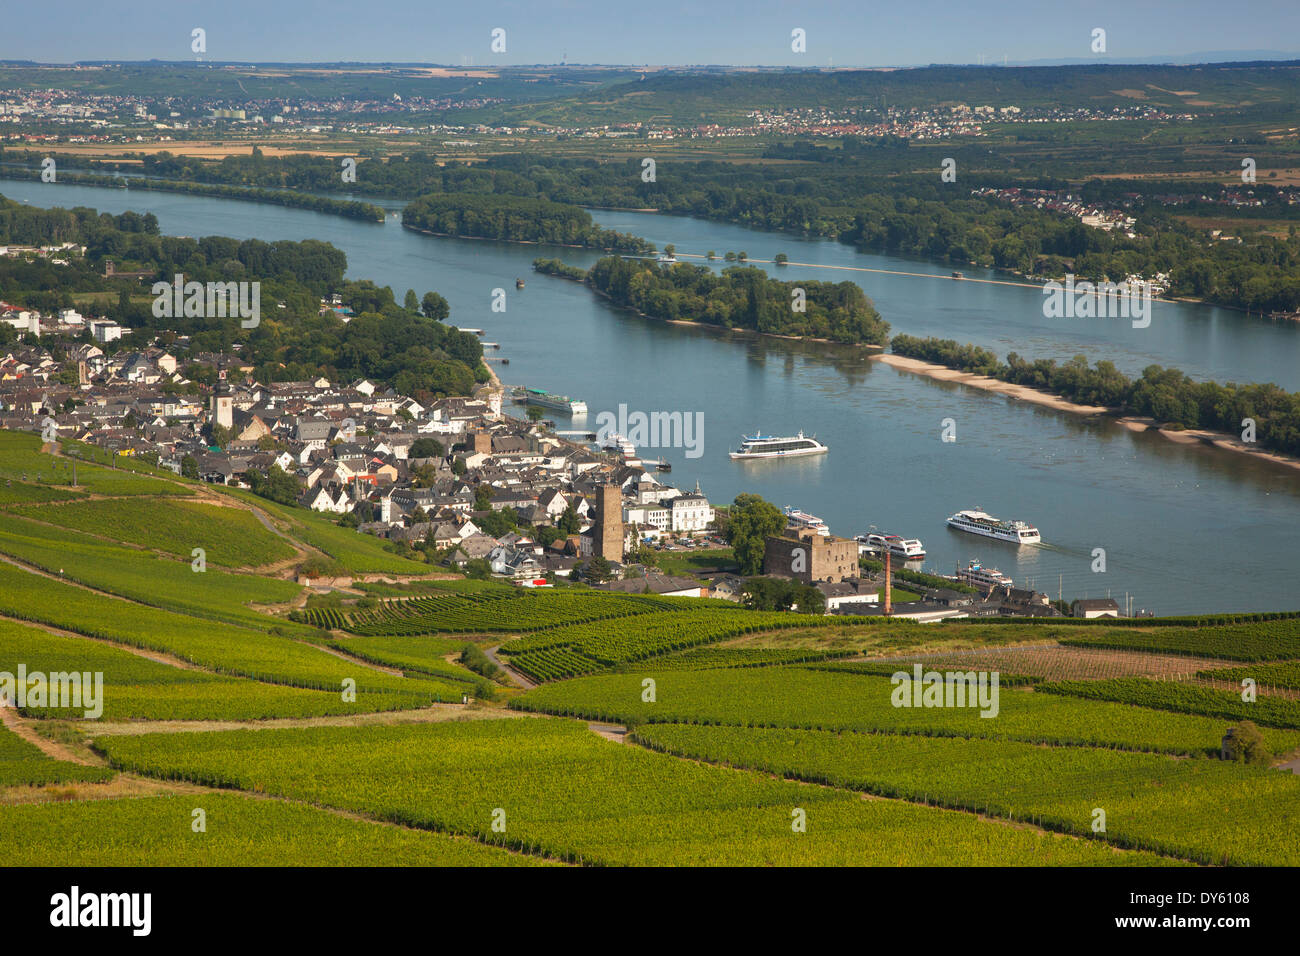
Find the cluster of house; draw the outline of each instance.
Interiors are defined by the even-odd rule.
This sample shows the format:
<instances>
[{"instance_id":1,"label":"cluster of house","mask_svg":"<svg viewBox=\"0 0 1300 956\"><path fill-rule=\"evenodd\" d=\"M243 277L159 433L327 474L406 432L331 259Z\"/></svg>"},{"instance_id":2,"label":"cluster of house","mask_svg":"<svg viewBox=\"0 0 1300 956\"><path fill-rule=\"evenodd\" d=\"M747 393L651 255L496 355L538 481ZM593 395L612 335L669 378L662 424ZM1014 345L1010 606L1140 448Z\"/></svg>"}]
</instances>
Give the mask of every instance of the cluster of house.
<instances>
[{"instance_id":1,"label":"cluster of house","mask_svg":"<svg viewBox=\"0 0 1300 956\"><path fill-rule=\"evenodd\" d=\"M43 334L52 334L76 336L88 331L96 342L106 344L120 339L125 331L121 325L111 319L88 317L83 315L75 309L68 308L49 313L0 301L0 322L10 326L27 337L38 338Z\"/></svg>"},{"instance_id":2,"label":"cluster of house","mask_svg":"<svg viewBox=\"0 0 1300 956\"><path fill-rule=\"evenodd\" d=\"M553 434L545 426L502 414L503 391L496 385L479 386L470 397L445 398L426 404L362 379L343 386L326 380L259 384L237 354L199 353L185 362L214 370L218 383L193 394L175 356L160 348L107 354L97 346L81 342L58 361L37 343L25 343L0 356L0 429L46 431L51 420L59 438L79 440L119 456L148 457L162 467L212 483L249 487L276 468L297 480L299 505L334 515L357 514L359 530L393 541L434 545L457 564L484 558L494 573L533 586L581 570L596 556L604 559L600 577L613 577L615 589L634 586L620 581L628 549L702 535L714 521L714 510L700 489L684 492L660 481L651 470ZM709 588L697 581L650 573L636 580L637 590L705 596ZM511 508L518 528L565 527L544 545L522 531L493 536L480 526L502 527L487 514Z\"/></svg>"}]
</instances>

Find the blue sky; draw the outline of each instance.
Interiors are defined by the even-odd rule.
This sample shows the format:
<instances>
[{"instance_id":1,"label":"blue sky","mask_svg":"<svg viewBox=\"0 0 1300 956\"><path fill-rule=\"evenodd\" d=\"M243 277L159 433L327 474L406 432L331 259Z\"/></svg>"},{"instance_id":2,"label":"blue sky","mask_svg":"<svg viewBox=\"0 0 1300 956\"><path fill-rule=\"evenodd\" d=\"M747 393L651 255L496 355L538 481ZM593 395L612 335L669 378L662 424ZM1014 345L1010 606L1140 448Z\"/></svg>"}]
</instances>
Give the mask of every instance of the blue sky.
<instances>
[{"instance_id":1,"label":"blue sky","mask_svg":"<svg viewBox=\"0 0 1300 956\"><path fill-rule=\"evenodd\" d=\"M998 2L939 0L782 1L774 0L644 0L457 0L127 0L123 4L96 0L9 0L0 19L0 58L66 62L82 59L194 59L189 36L195 26L207 30L207 59L255 61L401 61L475 65L570 62L635 64L894 65L1040 59L1095 58L1089 44L1095 26L1107 30L1107 53L1114 58L1180 56L1209 51L1300 51L1300 0L1005 0ZM506 29L506 54L491 53L491 30ZM806 30L807 53L791 52L791 30Z\"/></svg>"}]
</instances>

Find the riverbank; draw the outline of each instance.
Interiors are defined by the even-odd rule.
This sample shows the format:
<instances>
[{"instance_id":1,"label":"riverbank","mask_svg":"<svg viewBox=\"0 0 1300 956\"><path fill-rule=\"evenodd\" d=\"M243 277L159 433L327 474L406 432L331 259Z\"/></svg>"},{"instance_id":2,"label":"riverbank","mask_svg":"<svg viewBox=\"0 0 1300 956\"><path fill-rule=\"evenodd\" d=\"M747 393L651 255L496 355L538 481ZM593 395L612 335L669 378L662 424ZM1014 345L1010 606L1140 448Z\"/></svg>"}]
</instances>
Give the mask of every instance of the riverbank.
<instances>
[{"instance_id":1,"label":"riverbank","mask_svg":"<svg viewBox=\"0 0 1300 956\"><path fill-rule=\"evenodd\" d=\"M1105 406L1090 406L1074 403L1060 397L1024 386L1005 382L998 379L966 372L941 365L890 353L885 353L870 356L871 360L878 361L898 369L942 381L950 381L1061 411L1088 416L1117 414L1115 410Z\"/></svg>"},{"instance_id":2,"label":"riverbank","mask_svg":"<svg viewBox=\"0 0 1300 956\"><path fill-rule=\"evenodd\" d=\"M1110 417L1119 425L1133 432L1154 431L1175 444L1212 448L1249 456L1258 460L1300 471L1300 458L1260 449L1228 433L1199 429L1169 429L1153 419L1122 415L1118 410L1109 407L1081 405L1046 392L903 356L888 353L870 356L871 360L881 362L899 370L941 381L950 381L1072 414Z\"/></svg>"}]
</instances>

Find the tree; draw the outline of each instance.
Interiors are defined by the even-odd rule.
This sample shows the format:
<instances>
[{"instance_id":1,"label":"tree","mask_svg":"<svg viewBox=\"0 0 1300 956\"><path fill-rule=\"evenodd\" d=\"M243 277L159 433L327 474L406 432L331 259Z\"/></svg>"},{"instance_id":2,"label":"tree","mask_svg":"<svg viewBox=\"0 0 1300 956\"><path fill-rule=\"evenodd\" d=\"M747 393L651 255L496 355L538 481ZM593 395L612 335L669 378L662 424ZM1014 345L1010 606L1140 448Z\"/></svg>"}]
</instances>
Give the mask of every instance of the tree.
<instances>
[{"instance_id":1,"label":"tree","mask_svg":"<svg viewBox=\"0 0 1300 956\"><path fill-rule=\"evenodd\" d=\"M713 249L706 252L706 258L709 260L714 260L716 257L716 253Z\"/></svg>"},{"instance_id":2,"label":"tree","mask_svg":"<svg viewBox=\"0 0 1300 956\"><path fill-rule=\"evenodd\" d=\"M186 454L183 458L181 464L181 472L182 476L193 479L199 478L197 459L193 455Z\"/></svg>"},{"instance_id":3,"label":"tree","mask_svg":"<svg viewBox=\"0 0 1300 956\"><path fill-rule=\"evenodd\" d=\"M414 290L409 288L405 294L404 303L404 308L409 311L416 312L420 311L420 303Z\"/></svg>"},{"instance_id":4,"label":"tree","mask_svg":"<svg viewBox=\"0 0 1300 956\"><path fill-rule=\"evenodd\" d=\"M1224 758L1237 762L1268 765L1272 758L1261 732L1255 723L1247 720L1230 727L1225 735L1222 745Z\"/></svg>"},{"instance_id":5,"label":"tree","mask_svg":"<svg viewBox=\"0 0 1300 956\"><path fill-rule=\"evenodd\" d=\"M785 266L788 262L788 256L784 253L778 253L774 258L774 264Z\"/></svg>"},{"instance_id":6,"label":"tree","mask_svg":"<svg viewBox=\"0 0 1300 956\"><path fill-rule=\"evenodd\" d=\"M438 293L430 291L423 296L421 307L425 316L436 321L444 321L449 317L450 313L449 305L446 299Z\"/></svg>"},{"instance_id":7,"label":"tree","mask_svg":"<svg viewBox=\"0 0 1300 956\"><path fill-rule=\"evenodd\" d=\"M581 527L581 521L573 505L569 504L561 516L557 524L558 529L565 535L570 535L577 534Z\"/></svg>"},{"instance_id":8,"label":"tree","mask_svg":"<svg viewBox=\"0 0 1300 956\"><path fill-rule=\"evenodd\" d=\"M540 421L544 416L544 410L539 406L529 405L526 413L529 421L534 422Z\"/></svg>"},{"instance_id":9,"label":"tree","mask_svg":"<svg viewBox=\"0 0 1300 956\"><path fill-rule=\"evenodd\" d=\"M490 485L483 484L478 486L475 491L474 511L490 511L492 497Z\"/></svg>"},{"instance_id":10,"label":"tree","mask_svg":"<svg viewBox=\"0 0 1300 956\"><path fill-rule=\"evenodd\" d=\"M589 560L582 576L593 584L603 583L609 580L612 574L612 569L609 562L603 556L597 555Z\"/></svg>"},{"instance_id":11,"label":"tree","mask_svg":"<svg viewBox=\"0 0 1300 956\"><path fill-rule=\"evenodd\" d=\"M485 580L491 577L491 564L485 559L479 558L467 561L463 567L464 572L468 578L480 580Z\"/></svg>"},{"instance_id":12,"label":"tree","mask_svg":"<svg viewBox=\"0 0 1300 956\"><path fill-rule=\"evenodd\" d=\"M464 458L457 457L452 461L452 470L455 475L459 477L465 475L467 471L467 466Z\"/></svg>"},{"instance_id":13,"label":"tree","mask_svg":"<svg viewBox=\"0 0 1300 956\"><path fill-rule=\"evenodd\" d=\"M664 255L671 257L675 256L675 244L666 244L664 248Z\"/></svg>"},{"instance_id":14,"label":"tree","mask_svg":"<svg viewBox=\"0 0 1300 956\"><path fill-rule=\"evenodd\" d=\"M729 511L726 534L727 540L733 549L741 574L754 575L760 573L762 569L766 537L780 533L786 527L786 518L778 508L757 494L741 494L736 497Z\"/></svg>"},{"instance_id":15,"label":"tree","mask_svg":"<svg viewBox=\"0 0 1300 956\"><path fill-rule=\"evenodd\" d=\"M434 458L441 458L444 454L444 446L436 439L426 436L415 440L409 448L408 457L413 459Z\"/></svg>"}]
</instances>

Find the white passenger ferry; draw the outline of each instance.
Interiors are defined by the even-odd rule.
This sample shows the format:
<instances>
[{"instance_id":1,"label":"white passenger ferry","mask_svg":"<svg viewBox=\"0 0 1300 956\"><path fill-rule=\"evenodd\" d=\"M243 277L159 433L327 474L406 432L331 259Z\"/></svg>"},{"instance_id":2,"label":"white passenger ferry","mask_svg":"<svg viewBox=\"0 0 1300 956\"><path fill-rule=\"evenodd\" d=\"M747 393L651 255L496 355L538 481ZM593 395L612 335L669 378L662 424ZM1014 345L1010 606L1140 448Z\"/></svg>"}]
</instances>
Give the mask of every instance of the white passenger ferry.
<instances>
[{"instance_id":1,"label":"white passenger ferry","mask_svg":"<svg viewBox=\"0 0 1300 956\"><path fill-rule=\"evenodd\" d=\"M956 577L959 581L978 587L1012 586L1012 578L995 568L984 568L978 560L971 560L965 569L957 567Z\"/></svg>"},{"instance_id":2,"label":"white passenger ferry","mask_svg":"<svg viewBox=\"0 0 1300 956\"><path fill-rule=\"evenodd\" d=\"M808 513L793 509L790 505L782 509L787 518L787 527L796 530L811 530L822 536L830 536L829 526L819 518Z\"/></svg>"},{"instance_id":3,"label":"white passenger ferry","mask_svg":"<svg viewBox=\"0 0 1300 956\"><path fill-rule=\"evenodd\" d=\"M887 550L892 556L901 558L907 561L924 559L926 555L922 542L918 539L905 539L900 536L891 534L870 533L865 535L858 535L855 539L862 548L874 553L882 554Z\"/></svg>"},{"instance_id":4,"label":"white passenger ferry","mask_svg":"<svg viewBox=\"0 0 1300 956\"><path fill-rule=\"evenodd\" d=\"M744 436L741 448L729 453L732 460L781 458L823 454L828 451L828 446L820 442L814 437L806 437L801 430L795 437L754 436Z\"/></svg>"},{"instance_id":5,"label":"white passenger ferry","mask_svg":"<svg viewBox=\"0 0 1300 956\"><path fill-rule=\"evenodd\" d=\"M998 519L978 509L960 511L948 518L947 522L949 526L959 530L992 538L1019 544L1036 544L1042 540L1038 529L1022 521Z\"/></svg>"}]
</instances>

